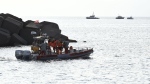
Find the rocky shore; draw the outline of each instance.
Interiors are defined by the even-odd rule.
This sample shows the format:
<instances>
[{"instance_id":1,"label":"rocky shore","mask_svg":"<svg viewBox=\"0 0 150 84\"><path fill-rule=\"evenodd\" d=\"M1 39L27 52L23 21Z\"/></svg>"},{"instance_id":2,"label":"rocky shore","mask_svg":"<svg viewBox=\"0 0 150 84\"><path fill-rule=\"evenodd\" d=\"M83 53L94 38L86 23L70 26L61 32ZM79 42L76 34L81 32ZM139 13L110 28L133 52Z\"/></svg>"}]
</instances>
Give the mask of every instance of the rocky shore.
<instances>
[{"instance_id":1,"label":"rocky shore","mask_svg":"<svg viewBox=\"0 0 150 84\"><path fill-rule=\"evenodd\" d=\"M25 22L20 18L11 14L5 13L7 14L1 13L0 16L0 47L8 46L23 45L31 45L33 41L33 35L31 33L32 31L36 32L35 36L38 36L43 33L47 33L47 35L51 38L66 40L68 40L71 42L78 42L75 40L69 40L69 39L68 36L66 36L62 34L61 35L61 31L57 23L50 22L46 21L41 22L29 20L25 21Z\"/></svg>"}]
</instances>

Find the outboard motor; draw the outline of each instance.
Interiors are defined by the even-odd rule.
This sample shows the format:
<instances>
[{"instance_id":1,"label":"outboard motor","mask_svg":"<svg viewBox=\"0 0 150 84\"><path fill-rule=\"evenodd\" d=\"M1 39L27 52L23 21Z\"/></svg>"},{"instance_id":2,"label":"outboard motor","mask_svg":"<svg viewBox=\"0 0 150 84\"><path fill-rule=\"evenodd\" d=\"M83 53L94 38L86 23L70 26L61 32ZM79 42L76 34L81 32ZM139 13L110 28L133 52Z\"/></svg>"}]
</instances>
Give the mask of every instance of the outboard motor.
<instances>
[{"instance_id":1,"label":"outboard motor","mask_svg":"<svg viewBox=\"0 0 150 84\"><path fill-rule=\"evenodd\" d=\"M31 60L31 52L29 50L25 50L24 52L23 50L22 56L23 54L22 59L23 60L27 61Z\"/></svg>"},{"instance_id":2,"label":"outboard motor","mask_svg":"<svg viewBox=\"0 0 150 84\"><path fill-rule=\"evenodd\" d=\"M15 53L16 58L18 59L22 59L23 55L22 56L23 51L21 50L16 50Z\"/></svg>"}]
</instances>

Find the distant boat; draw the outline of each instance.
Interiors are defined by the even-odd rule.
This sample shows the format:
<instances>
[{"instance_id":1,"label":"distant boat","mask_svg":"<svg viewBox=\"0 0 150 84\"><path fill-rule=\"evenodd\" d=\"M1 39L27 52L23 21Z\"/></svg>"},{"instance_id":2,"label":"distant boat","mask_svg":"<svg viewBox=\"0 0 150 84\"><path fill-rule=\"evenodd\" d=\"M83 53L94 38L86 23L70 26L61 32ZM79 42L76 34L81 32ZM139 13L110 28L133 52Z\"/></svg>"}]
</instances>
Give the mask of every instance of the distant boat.
<instances>
[{"instance_id":1,"label":"distant boat","mask_svg":"<svg viewBox=\"0 0 150 84\"><path fill-rule=\"evenodd\" d=\"M87 19L99 19L97 16L96 18L93 12L93 15L92 15L88 17L85 18Z\"/></svg>"},{"instance_id":2,"label":"distant boat","mask_svg":"<svg viewBox=\"0 0 150 84\"><path fill-rule=\"evenodd\" d=\"M116 19L124 19L124 17L122 16L117 16Z\"/></svg>"},{"instance_id":3,"label":"distant boat","mask_svg":"<svg viewBox=\"0 0 150 84\"><path fill-rule=\"evenodd\" d=\"M135 19L131 16L129 17L126 18L128 19Z\"/></svg>"}]
</instances>

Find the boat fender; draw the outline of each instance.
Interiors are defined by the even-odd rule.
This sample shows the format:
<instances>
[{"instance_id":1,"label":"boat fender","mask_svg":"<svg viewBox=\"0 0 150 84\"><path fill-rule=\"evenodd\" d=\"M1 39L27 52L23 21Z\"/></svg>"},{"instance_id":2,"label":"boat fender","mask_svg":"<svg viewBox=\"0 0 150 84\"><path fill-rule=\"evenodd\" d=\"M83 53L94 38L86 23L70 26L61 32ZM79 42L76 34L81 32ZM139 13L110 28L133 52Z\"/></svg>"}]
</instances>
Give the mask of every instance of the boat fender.
<instances>
[{"instance_id":1,"label":"boat fender","mask_svg":"<svg viewBox=\"0 0 150 84\"><path fill-rule=\"evenodd\" d=\"M16 50L15 53L16 58L18 59L22 59L23 55L22 52L23 54L23 50Z\"/></svg>"},{"instance_id":2,"label":"boat fender","mask_svg":"<svg viewBox=\"0 0 150 84\"><path fill-rule=\"evenodd\" d=\"M31 60L31 52L29 50L25 50L24 52L23 50L22 56L23 54L22 60L27 60L25 61Z\"/></svg>"},{"instance_id":3,"label":"boat fender","mask_svg":"<svg viewBox=\"0 0 150 84\"><path fill-rule=\"evenodd\" d=\"M32 58L30 59L35 60L37 60L37 56L39 56L39 54L32 54Z\"/></svg>"}]
</instances>

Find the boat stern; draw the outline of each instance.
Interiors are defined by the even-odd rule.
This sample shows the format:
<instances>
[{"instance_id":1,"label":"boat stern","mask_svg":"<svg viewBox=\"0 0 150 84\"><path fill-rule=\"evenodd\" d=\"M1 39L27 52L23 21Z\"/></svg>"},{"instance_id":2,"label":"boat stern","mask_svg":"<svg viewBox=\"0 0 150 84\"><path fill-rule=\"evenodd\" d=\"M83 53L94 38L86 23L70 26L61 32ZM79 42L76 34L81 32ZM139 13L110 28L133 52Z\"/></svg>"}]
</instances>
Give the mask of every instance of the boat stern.
<instances>
[{"instance_id":1,"label":"boat stern","mask_svg":"<svg viewBox=\"0 0 150 84\"><path fill-rule=\"evenodd\" d=\"M31 60L31 52L28 50L16 50L15 53L15 57L20 60L25 60L26 61Z\"/></svg>"}]
</instances>

